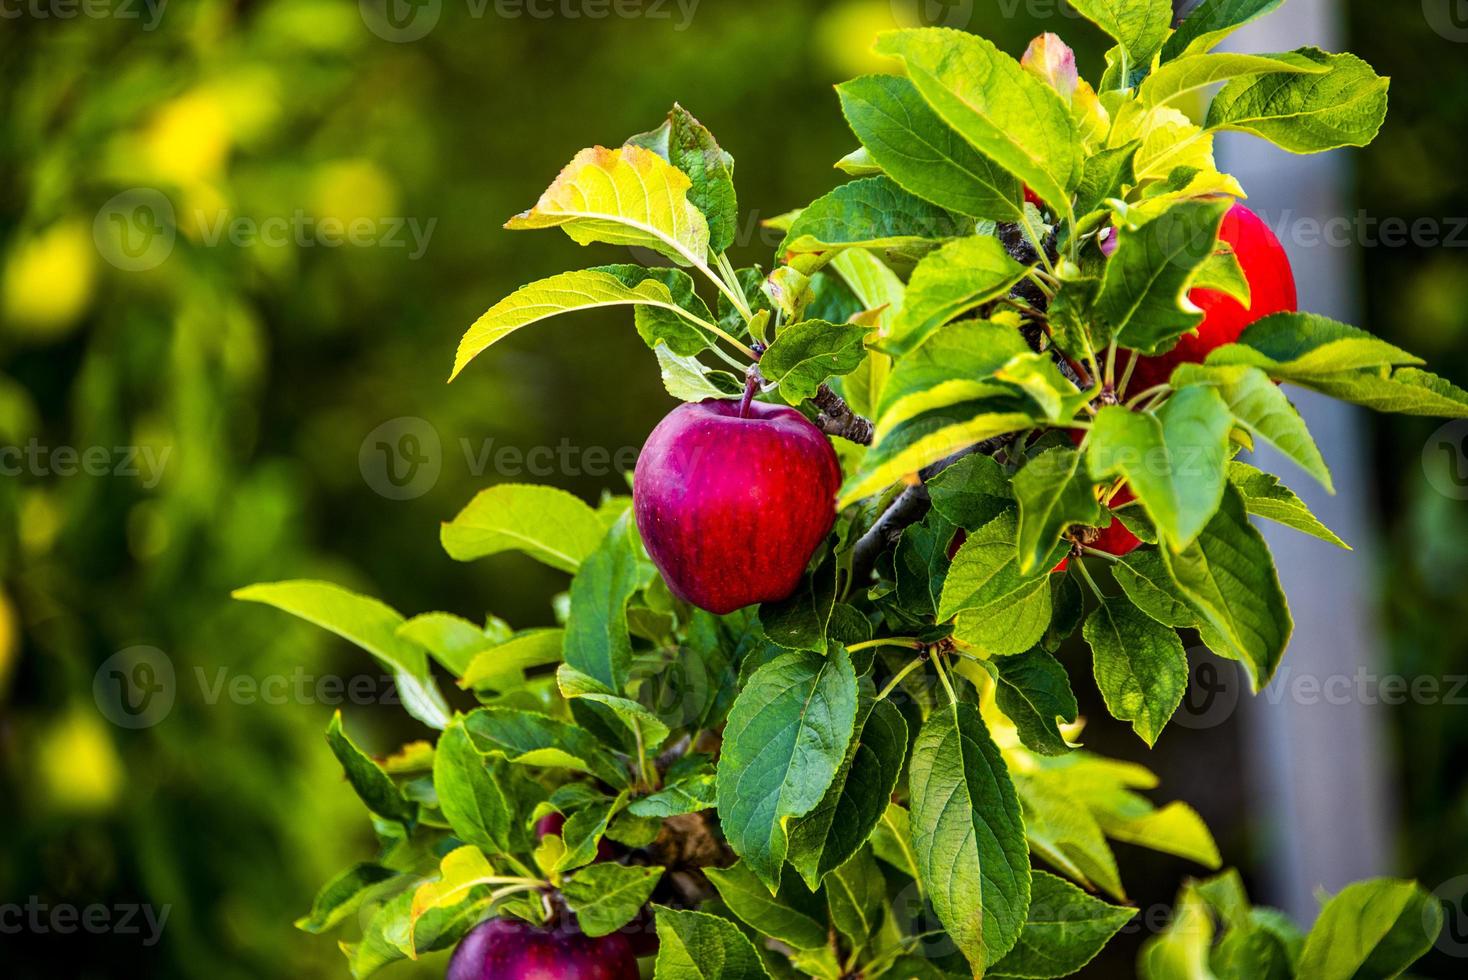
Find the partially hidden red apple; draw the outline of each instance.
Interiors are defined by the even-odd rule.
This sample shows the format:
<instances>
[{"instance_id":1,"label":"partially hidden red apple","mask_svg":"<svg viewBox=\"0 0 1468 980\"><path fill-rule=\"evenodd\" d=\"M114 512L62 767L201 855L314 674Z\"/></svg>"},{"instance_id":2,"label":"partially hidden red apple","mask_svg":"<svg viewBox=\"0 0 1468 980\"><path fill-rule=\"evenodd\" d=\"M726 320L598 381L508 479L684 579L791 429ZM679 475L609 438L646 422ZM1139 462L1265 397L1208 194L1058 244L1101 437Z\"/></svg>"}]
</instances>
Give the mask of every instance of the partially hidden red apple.
<instances>
[{"instance_id":1,"label":"partially hidden red apple","mask_svg":"<svg viewBox=\"0 0 1468 980\"><path fill-rule=\"evenodd\" d=\"M1225 293L1203 288L1190 290L1189 299L1204 312L1204 319L1194 331L1184 335L1172 350L1159 356L1138 358L1128 390L1136 393L1167 382L1176 366L1183 363L1201 363L1213 349L1236 341L1248 326L1269 315L1298 310L1296 284L1286 252L1276 236L1262 219L1243 204L1235 204L1225 217L1218 238L1232 246L1251 290L1251 301L1247 307Z\"/></svg>"},{"instance_id":2,"label":"partially hidden red apple","mask_svg":"<svg viewBox=\"0 0 1468 980\"><path fill-rule=\"evenodd\" d=\"M594 939L571 927L539 928L521 920L504 918L488 920L476 927L460 942L449 964L445 980L638 980L639 970L630 940L620 933Z\"/></svg>"},{"instance_id":3,"label":"partially hidden red apple","mask_svg":"<svg viewBox=\"0 0 1468 980\"><path fill-rule=\"evenodd\" d=\"M841 478L839 463L827 437L795 409L754 402L742 413L740 400L708 400L676 407L651 433L636 464L633 494L637 525L651 558L675 595L709 612L722 615L751 604L783 600L794 592L810 559L835 522L834 500Z\"/></svg>"}]
</instances>

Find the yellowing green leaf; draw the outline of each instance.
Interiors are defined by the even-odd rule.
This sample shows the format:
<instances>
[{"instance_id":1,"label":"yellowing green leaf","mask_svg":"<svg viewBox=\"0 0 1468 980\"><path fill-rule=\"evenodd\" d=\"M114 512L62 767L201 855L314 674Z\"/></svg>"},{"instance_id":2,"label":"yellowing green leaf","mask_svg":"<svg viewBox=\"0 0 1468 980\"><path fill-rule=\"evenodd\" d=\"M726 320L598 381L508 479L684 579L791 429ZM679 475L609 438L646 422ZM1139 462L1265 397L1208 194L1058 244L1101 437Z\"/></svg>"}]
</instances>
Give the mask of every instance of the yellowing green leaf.
<instances>
[{"instance_id":1,"label":"yellowing green leaf","mask_svg":"<svg viewBox=\"0 0 1468 980\"><path fill-rule=\"evenodd\" d=\"M509 220L505 226L511 230L562 227L578 244L603 243L650 248L681 265L704 266L707 260L710 232L704 215L687 199L692 180L652 150L631 145L615 149L594 146L577 154L533 208Z\"/></svg>"}]
</instances>

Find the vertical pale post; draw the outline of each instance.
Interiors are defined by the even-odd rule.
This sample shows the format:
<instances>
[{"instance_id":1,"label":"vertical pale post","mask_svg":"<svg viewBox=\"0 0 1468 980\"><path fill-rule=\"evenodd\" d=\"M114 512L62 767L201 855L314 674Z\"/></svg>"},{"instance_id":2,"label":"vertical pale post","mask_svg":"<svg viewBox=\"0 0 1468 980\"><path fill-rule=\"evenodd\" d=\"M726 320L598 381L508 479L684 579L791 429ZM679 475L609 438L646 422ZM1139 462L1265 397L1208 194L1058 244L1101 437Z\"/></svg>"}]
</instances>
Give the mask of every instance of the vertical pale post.
<instances>
[{"instance_id":1,"label":"vertical pale post","mask_svg":"<svg viewBox=\"0 0 1468 980\"><path fill-rule=\"evenodd\" d=\"M1255 463L1282 476L1329 526L1357 549L1352 554L1265 521L1260 524L1275 552L1297 628L1277 681L1257 698L1241 698L1252 824L1262 848L1260 900L1280 905L1302 922L1313 922L1319 907L1313 893L1318 886L1333 891L1356 879L1393 872L1392 773L1386 746L1386 706L1371 702L1377 692L1371 680L1385 673L1385 656L1376 616L1379 602L1367 431L1362 411L1291 387L1288 391L1313 431L1333 472L1338 496L1332 497L1273 450L1259 451ZM1252 137L1229 133L1219 140L1219 166L1237 176L1250 193L1249 205L1273 227L1289 252L1299 286L1301 308L1364 326L1356 283L1368 266L1359 246L1359 229L1353 220L1332 242L1316 231L1328 221L1356 214L1344 191L1354 150L1298 158ZM1282 51L1311 43L1336 52L1346 46L1337 6L1329 0L1294 0L1231 38L1226 47L1241 51Z\"/></svg>"}]
</instances>

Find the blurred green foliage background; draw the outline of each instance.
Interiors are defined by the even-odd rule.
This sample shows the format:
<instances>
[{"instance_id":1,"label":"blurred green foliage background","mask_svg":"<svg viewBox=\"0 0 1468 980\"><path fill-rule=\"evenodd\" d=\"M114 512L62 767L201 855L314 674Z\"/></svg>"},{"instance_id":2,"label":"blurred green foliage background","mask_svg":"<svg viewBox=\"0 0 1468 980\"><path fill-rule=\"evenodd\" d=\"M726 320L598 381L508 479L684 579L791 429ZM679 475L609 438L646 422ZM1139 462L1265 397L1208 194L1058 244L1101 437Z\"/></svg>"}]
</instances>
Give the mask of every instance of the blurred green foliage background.
<instances>
[{"instance_id":1,"label":"blurred green foliage background","mask_svg":"<svg viewBox=\"0 0 1468 980\"><path fill-rule=\"evenodd\" d=\"M597 261L560 235L514 236L498 226L531 203L578 148L653 128L675 99L692 109L735 156L744 217L735 264L770 261L758 222L809 201L837 181L830 164L853 147L830 85L882 66L866 53L871 37L919 8L903 0L595 3L402 2L397 23L349 0L28 1L0 4L0 443L47 450L0 478L0 902L168 908L160 943L132 934L0 933L7 976L307 977L344 974L334 943L292 929L321 882L371 849L371 830L320 738L338 698L315 680L359 677L371 696L345 699L349 725L381 753L423 733L388 705L392 692L363 656L313 630L229 601L229 590L252 580L328 577L384 598L406 613L442 608L476 619L491 611L518 627L548 624L559 575L510 558L456 567L437 546L437 527L483 485L510 479L553 483L589 498L625 484L605 458L626 457L670 406L651 356L616 312L557 320L505 342L451 387L444 384L460 332L487 306L528 279ZM1375 148L1356 155L1359 206L1382 216L1468 216L1461 135L1468 120L1468 51L1410 8L1351 0L1352 47L1394 79L1392 116ZM1435 423L1381 417L1375 423L1379 513L1389 542L1379 574L1397 671L1443 675L1461 670L1468 641L1456 624L1468 598L1468 506L1431 489L1419 457ZM1463 713L1446 706L1394 710L1403 791L1403 870L1435 883L1442 867L1468 867L1468 783L1457 760L1468 739ZM1456 381L1468 377L1468 253L1441 246L1363 252L1369 328L1423 355ZM172 709L147 728L116 726L103 713L110 657L140 644L162 650L174 674ZM1102 63L1100 36L1053 5L976 2L969 26L1017 54L1040 29L1064 33L1093 77ZM438 466L404 500L374 466L378 426L402 417ZM177 238L151 268L135 269L122 235L159 231L131 221L140 192L167 200ZM1237 792L1203 805L1235 862L1250 866ZM1147 864L1137 898L1166 901L1185 865ZM286 698L230 694L224 680L290 679ZM68 474L62 447L106 450L96 474ZM328 220L368 229L359 244L329 243ZM515 463L499 449L557 449ZM250 239L274 222L287 240Z\"/></svg>"}]
</instances>

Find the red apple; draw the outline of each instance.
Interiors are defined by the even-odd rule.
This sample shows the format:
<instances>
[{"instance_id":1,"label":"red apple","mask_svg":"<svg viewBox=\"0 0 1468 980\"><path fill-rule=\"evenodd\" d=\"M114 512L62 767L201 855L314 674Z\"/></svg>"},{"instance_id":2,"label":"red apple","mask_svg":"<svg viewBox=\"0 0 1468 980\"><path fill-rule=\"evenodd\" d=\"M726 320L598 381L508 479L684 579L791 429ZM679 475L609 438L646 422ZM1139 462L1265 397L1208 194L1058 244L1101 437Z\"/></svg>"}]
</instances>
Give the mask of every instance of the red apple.
<instances>
[{"instance_id":1,"label":"red apple","mask_svg":"<svg viewBox=\"0 0 1468 980\"><path fill-rule=\"evenodd\" d=\"M1281 312L1294 312L1298 308L1295 280L1284 248L1266 223L1243 204L1235 204L1222 222L1219 238L1232 246L1251 289L1251 304L1246 307L1225 293L1207 289L1193 289L1189 295L1192 302L1204 311L1204 319L1196 330L1183 336L1172 350L1159 356L1139 358L1128 391L1138 392L1167 382L1176 366L1182 363L1201 363L1213 349L1237 341L1247 326L1267 316ZM1122 357L1117 364L1123 365L1127 362Z\"/></svg>"},{"instance_id":2,"label":"red apple","mask_svg":"<svg viewBox=\"0 0 1468 980\"><path fill-rule=\"evenodd\" d=\"M835 522L834 498L842 478L838 461L826 436L795 409L753 402L742 415L740 400L709 400L676 408L652 431L637 462L634 477L634 506L638 528L651 558L676 596L720 616L753 603L783 600L794 592L810 559Z\"/></svg>"},{"instance_id":3,"label":"red apple","mask_svg":"<svg viewBox=\"0 0 1468 980\"><path fill-rule=\"evenodd\" d=\"M506 918L489 920L476 927L461 941L450 962L445 980L638 980L639 968L629 940L621 934L592 939L573 927L539 928L520 920Z\"/></svg>"}]
</instances>

